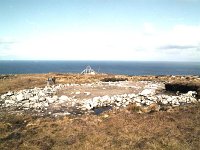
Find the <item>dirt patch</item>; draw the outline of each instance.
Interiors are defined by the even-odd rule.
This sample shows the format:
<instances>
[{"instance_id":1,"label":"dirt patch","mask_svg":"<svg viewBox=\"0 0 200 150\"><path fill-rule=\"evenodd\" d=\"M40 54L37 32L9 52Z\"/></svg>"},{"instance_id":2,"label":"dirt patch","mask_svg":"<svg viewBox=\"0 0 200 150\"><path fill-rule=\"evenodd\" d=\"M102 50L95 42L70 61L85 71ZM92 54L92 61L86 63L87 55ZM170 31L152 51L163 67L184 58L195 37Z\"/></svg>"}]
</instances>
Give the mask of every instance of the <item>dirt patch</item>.
<instances>
[{"instance_id":1,"label":"dirt patch","mask_svg":"<svg viewBox=\"0 0 200 150\"><path fill-rule=\"evenodd\" d=\"M93 98L93 97L102 96L108 95L109 96L124 94L134 93L136 94L142 91L144 87L147 83L145 82L139 82L127 81L127 82L109 83L104 82L104 83L99 82L94 84L89 85L82 84L84 85L77 85L65 87L65 88L57 92L58 96L65 95L69 96L67 97L72 97L79 100Z\"/></svg>"}]
</instances>

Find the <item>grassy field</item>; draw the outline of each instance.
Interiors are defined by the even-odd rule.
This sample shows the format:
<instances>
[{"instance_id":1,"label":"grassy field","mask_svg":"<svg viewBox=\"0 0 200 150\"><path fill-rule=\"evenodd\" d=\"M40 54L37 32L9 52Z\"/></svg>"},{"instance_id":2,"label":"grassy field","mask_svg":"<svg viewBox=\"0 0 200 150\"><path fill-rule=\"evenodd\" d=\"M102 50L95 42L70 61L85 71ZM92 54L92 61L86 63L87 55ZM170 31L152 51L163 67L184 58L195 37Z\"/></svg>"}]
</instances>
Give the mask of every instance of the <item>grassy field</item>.
<instances>
[{"instance_id":1,"label":"grassy field","mask_svg":"<svg viewBox=\"0 0 200 150\"><path fill-rule=\"evenodd\" d=\"M12 114L4 111L0 112L0 149L5 150L10 150L14 149L19 150L63 150L67 149L94 150L108 149L115 150L130 149L143 150L145 149L160 150L164 149L169 150L200 150L200 104L194 104L192 105L178 107L170 111L164 111L149 113L138 114L136 108L131 106L118 110L111 110L98 115L67 116L54 118L49 116L41 117L35 117L28 114ZM108 77L114 77L114 75L106 75L88 76L64 74L44 74L40 75L36 74L34 75L22 75L12 76L5 79L1 79L0 84L0 93L4 93L10 90L16 90L34 87L42 87L46 85L46 80L48 77L55 76L57 83L82 83L95 82ZM128 78L128 80L143 80L162 81L166 82L173 81L185 82L185 79L178 77L176 78L163 76L157 77L152 76L140 77L135 77L119 76L121 77ZM194 79L193 82L199 82L198 80Z\"/></svg>"},{"instance_id":2,"label":"grassy field","mask_svg":"<svg viewBox=\"0 0 200 150\"><path fill-rule=\"evenodd\" d=\"M13 115L5 113L0 113L0 149L5 150L18 149L27 150L25 149L34 150L40 149L45 150L54 149L52 150L73 149L115 149L151 149L160 150L164 149L169 150L188 150L192 149L196 150L200 150L200 104L185 107L183 106L174 110L171 112L158 112L147 114L139 114L130 109L128 111L126 108L118 111L114 111L106 112L98 116L94 115L86 115L74 117L62 117L58 118L44 117L34 117L27 115Z\"/></svg>"}]
</instances>

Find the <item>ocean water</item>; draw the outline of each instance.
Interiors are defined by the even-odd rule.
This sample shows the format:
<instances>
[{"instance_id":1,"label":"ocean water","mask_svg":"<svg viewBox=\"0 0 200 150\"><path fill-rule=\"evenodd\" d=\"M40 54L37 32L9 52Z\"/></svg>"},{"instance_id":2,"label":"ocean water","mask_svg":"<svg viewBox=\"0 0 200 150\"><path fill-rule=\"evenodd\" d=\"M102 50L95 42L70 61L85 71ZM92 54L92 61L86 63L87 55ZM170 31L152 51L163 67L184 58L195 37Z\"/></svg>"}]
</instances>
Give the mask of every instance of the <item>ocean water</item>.
<instances>
[{"instance_id":1,"label":"ocean water","mask_svg":"<svg viewBox=\"0 0 200 150\"><path fill-rule=\"evenodd\" d=\"M0 61L0 74L19 74L42 73L47 73L51 72L64 73L79 73L86 68L86 66L90 65L96 72L114 74L138 75L200 75L200 62L158 62L136 61Z\"/></svg>"}]
</instances>

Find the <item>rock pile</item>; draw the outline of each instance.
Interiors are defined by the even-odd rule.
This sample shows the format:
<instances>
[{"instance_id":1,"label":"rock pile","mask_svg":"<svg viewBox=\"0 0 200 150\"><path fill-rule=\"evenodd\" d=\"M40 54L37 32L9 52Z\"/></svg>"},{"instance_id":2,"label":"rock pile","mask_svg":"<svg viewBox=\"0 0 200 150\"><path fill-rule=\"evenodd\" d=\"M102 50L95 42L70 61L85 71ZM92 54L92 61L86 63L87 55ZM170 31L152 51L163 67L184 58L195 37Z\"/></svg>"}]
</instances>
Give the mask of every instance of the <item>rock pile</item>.
<instances>
[{"instance_id":1,"label":"rock pile","mask_svg":"<svg viewBox=\"0 0 200 150\"><path fill-rule=\"evenodd\" d=\"M39 110L43 109L47 107L51 104L56 102L59 103L64 103L64 102L69 100L70 99L66 96L64 96L58 97L56 94L57 90L58 90L66 86L67 85L59 85L57 86L56 86L41 88L27 89L16 92L10 91L8 93L1 95L0 100L0 106L3 108L15 108L27 110L28 109L32 109Z\"/></svg>"},{"instance_id":2,"label":"rock pile","mask_svg":"<svg viewBox=\"0 0 200 150\"><path fill-rule=\"evenodd\" d=\"M157 83L153 83L151 82L145 86L144 90L137 94L133 93L129 94L125 94L109 96L109 95L93 97L93 98L78 100L73 97L69 97L65 95L59 96L57 95L57 91L66 87L71 86L81 86L76 84L63 84L51 86L46 86L45 88L41 88L27 89L15 92L10 91L7 93L0 96L0 108L4 109L15 110L30 110L39 112L46 111L50 108L55 108L59 109L65 106L66 110L65 114L69 114L68 109L74 107L81 112L87 113L96 108L108 106L117 109L128 106L130 104L135 104L142 107L150 107L155 104L160 108L164 105L174 107L179 106L184 104L193 103L200 101L196 99L197 92L193 91L190 91L187 93L174 96L170 95L162 94L157 92L158 89L163 89L164 85ZM114 84L120 85L123 83L119 82ZM86 84L83 86L93 86L90 84ZM75 93L80 95L80 92ZM114 83L108 83L111 85ZM87 92L86 94L91 94Z\"/></svg>"},{"instance_id":3,"label":"rock pile","mask_svg":"<svg viewBox=\"0 0 200 150\"><path fill-rule=\"evenodd\" d=\"M194 91L189 91L188 93L179 95L180 96L173 96L162 94L155 95L154 91L153 91L146 89L139 94L130 94L116 95L109 97L108 95L101 97L95 97L92 99L84 100L82 106L81 106L83 110L91 110L98 107L108 106L112 106L116 108L125 107L132 103L134 103L138 106L148 107L149 106L153 104L156 104L161 106L164 105L175 107L178 106L191 103L195 103L199 101L200 101L200 98L198 101L195 97L197 93Z\"/></svg>"}]
</instances>

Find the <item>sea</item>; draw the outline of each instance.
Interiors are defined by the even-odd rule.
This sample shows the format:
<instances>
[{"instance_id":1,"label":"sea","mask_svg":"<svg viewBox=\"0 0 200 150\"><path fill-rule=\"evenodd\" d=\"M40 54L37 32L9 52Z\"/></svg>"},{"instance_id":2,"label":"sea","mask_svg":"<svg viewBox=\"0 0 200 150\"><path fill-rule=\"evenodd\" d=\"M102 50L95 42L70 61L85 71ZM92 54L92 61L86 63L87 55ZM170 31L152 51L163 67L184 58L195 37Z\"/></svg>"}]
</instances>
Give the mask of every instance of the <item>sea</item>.
<instances>
[{"instance_id":1,"label":"sea","mask_svg":"<svg viewBox=\"0 0 200 150\"><path fill-rule=\"evenodd\" d=\"M1 60L0 63L0 74L25 74L48 73L52 72L59 73L80 73L88 66L89 66L97 72L102 73L112 74L135 75L200 75L200 62L180 62L148 61L20 61Z\"/></svg>"}]
</instances>

